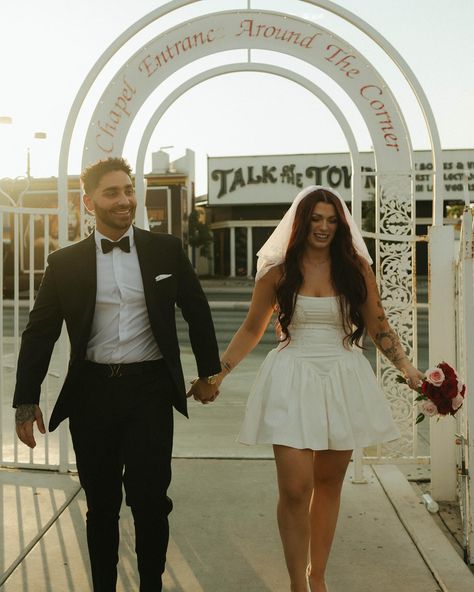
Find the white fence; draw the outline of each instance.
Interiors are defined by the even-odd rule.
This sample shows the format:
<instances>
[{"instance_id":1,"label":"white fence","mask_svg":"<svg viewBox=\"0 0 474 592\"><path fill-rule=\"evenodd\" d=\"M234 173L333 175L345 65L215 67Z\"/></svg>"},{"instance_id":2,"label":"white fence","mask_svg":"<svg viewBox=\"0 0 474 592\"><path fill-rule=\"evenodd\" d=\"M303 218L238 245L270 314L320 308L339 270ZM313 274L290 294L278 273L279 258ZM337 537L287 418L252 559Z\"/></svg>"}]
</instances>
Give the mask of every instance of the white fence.
<instances>
[{"instance_id":1,"label":"white fence","mask_svg":"<svg viewBox=\"0 0 474 592\"><path fill-rule=\"evenodd\" d=\"M0 280L0 466L23 468L39 468L64 471L74 467L67 425L63 422L57 431L37 439L38 445L34 450L29 450L18 441L14 428L14 413L11 404L15 380L16 363L21 337L49 253L57 247L55 239L58 210L50 208L29 208L10 206L0 206L0 255L2 263ZM466 560L474 563L474 538L473 527L474 505L469 473L474 455L474 439L468 428L474 424L474 403L471 399L474 387L474 301L472 216L468 208L463 216L456 270L457 354L456 365L467 384L470 395L458 417L458 491L463 519ZM63 333L54 351L50 368L42 389L42 410L47 421L63 378L68 349L66 337ZM409 462L410 455L404 451L398 456L395 450L389 456L379 450L367 452L366 462ZM416 434L413 435L411 462L429 462L429 456L423 456L417 448ZM357 453L355 477L363 477L361 467L362 455ZM416 299L407 305L416 320ZM411 346L416 345L416 328L413 340ZM414 420L410 412L407 424Z\"/></svg>"},{"instance_id":2,"label":"white fence","mask_svg":"<svg viewBox=\"0 0 474 592\"><path fill-rule=\"evenodd\" d=\"M64 471L69 467L69 443L67 429L64 425L54 433L37 439L37 447L32 451L18 441L14 428L14 411L11 406L15 381L16 367L22 332L26 325L29 311L33 304L35 293L42 276L49 253L57 247L58 210L51 208L29 208L13 206L0 206L0 259L2 266L0 276L0 465L10 467L57 469ZM52 362L42 388L41 405L46 421L56 398L67 353L67 344L63 335L58 342L54 351Z\"/></svg>"}]
</instances>

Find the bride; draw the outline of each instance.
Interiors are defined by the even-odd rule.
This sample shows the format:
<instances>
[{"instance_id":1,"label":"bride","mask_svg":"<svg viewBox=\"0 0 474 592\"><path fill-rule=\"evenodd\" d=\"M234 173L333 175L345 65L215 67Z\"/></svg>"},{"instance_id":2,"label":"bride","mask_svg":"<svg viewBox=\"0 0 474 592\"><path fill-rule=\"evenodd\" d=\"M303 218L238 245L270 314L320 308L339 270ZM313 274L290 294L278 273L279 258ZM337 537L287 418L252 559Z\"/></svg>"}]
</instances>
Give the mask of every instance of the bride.
<instances>
[{"instance_id":1,"label":"bride","mask_svg":"<svg viewBox=\"0 0 474 592\"><path fill-rule=\"evenodd\" d=\"M384 313L366 246L342 198L334 190L312 185L301 192L258 254L256 282L248 315L222 356L222 371L217 379L218 385L259 342L272 316L276 312L280 337L279 345L270 352L261 366L251 390L239 439L244 444L273 443L277 471L279 495L277 517L292 592L329 592L325 580L325 572L338 517L342 484L354 447L365 447L396 439L399 435L387 402L359 345L365 331L369 334L378 348L405 376L409 385L414 389L423 375L411 364ZM189 394L200 400L200 392L194 385Z\"/></svg>"}]
</instances>

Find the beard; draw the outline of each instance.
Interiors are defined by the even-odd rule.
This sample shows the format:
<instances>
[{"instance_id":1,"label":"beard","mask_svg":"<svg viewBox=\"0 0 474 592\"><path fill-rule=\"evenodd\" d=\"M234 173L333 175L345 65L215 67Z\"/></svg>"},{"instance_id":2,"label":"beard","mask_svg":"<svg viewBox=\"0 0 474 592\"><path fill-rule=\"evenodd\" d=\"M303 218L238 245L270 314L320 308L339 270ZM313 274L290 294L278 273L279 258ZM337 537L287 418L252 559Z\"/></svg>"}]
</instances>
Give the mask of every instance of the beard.
<instances>
[{"instance_id":1,"label":"beard","mask_svg":"<svg viewBox=\"0 0 474 592\"><path fill-rule=\"evenodd\" d=\"M112 210L106 210L95 204L94 212L96 219L100 221L102 225L103 225L116 230L127 230L132 223L134 219L136 209L136 205L130 208L130 214L121 218L115 215L114 212L122 211L120 209Z\"/></svg>"}]
</instances>

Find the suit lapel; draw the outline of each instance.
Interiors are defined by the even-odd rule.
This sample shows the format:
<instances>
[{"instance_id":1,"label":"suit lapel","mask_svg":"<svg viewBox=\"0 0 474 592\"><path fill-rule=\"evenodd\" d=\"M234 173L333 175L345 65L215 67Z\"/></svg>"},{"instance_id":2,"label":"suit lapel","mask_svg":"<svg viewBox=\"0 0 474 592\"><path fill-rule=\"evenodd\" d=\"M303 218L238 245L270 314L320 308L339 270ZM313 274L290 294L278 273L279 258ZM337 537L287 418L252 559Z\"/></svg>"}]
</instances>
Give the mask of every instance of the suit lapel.
<instances>
[{"instance_id":1,"label":"suit lapel","mask_svg":"<svg viewBox=\"0 0 474 592\"><path fill-rule=\"evenodd\" d=\"M75 267L84 291L77 294L77 297L84 300L84 312L82 316L80 329L78 334L80 347L85 351L89 338L95 309L97 286L97 266L96 247L94 233L93 233L82 242L82 247L77 254L79 259Z\"/></svg>"}]
</instances>

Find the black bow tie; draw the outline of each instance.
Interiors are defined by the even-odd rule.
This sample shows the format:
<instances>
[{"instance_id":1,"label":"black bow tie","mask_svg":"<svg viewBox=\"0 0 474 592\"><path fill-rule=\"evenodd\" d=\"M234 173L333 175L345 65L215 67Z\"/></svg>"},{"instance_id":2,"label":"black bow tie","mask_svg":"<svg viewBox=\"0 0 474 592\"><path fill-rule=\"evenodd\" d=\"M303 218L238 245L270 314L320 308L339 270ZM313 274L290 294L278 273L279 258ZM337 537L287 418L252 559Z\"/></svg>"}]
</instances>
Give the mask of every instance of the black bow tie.
<instances>
[{"instance_id":1,"label":"black bow tie","mask_svg":"<svg viewBox=\"0 0 474 592\"><path fill-rule=\"evenodd\" d=\"M101 239L101 245L103 253L106 254L113 250L115 247L119 247L123 251L129 253L130 251L130 243L129 236L124 236L118 241L114 242L107 239Z\"/></svg>"}]
</instances>

